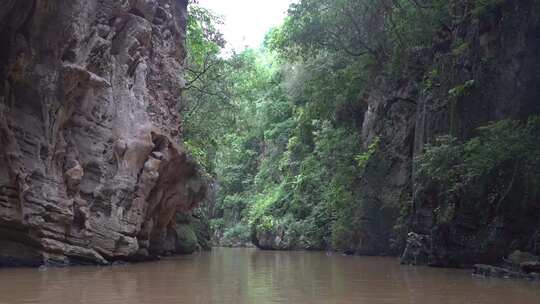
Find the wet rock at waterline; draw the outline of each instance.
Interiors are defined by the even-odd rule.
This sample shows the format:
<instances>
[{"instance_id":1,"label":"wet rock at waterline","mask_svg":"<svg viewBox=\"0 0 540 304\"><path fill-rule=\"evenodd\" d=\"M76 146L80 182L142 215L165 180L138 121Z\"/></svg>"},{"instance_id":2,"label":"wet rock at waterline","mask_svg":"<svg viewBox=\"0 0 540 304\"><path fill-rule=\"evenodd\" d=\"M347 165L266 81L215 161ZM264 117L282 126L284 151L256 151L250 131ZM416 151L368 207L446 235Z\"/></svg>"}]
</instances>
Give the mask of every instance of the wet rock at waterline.
<instances>
[{"instance_id":1,"label":"wet rock at waterline","mask_svg":"<svg viewBox=\"0 0 540 304\"><path fill-rule=\"evenodd\" d=\"M535 273L540 275L540 261L527 261L529 262L524 262L520 264L520 268L521 272L529 274L534 273Z\"/></svg>"},{"instance_id":2,"label":"wet rock at waterline","mask_svg":"<svg viewBox=\"0 0 540 304\"><path fill-rule=\"evenodd\" d=\"M474 265L474 274L485 277L489 277L509 279L524 279L534 281L540 281L540 272L523 272L511 270L507 268L481 264L476 264L478 265Z\"/></svg>"},{"instance_id":3,"label":"wet rock at waterline","mask_svg":"<svg viewBox=\"0 0 540 304\"><path fill-rule=\"evenodd\" d=\"M262 227L254 227L251 235L252 243L256 246L261 249L270 250L292 250L302 248L295 243L284 227L277 227L274 229L266 229Z\"/></svg>"},{"instance_id":4,"label":"wet rock at waterline","mask_svg":"<svg viewBox=\"0 0 540 304\"><path fill-rule=\"evenodd\" d=\"M150 1L80 0L66 1L8 0L0 3L0 185L0 265L25 265L89 263L105 264L112 260L147 258L167 251L171 240L180 240L174 214L191 210L205 198L206 185L197 168L180 144L181 140L180 118L176 110L184 83L182 78L185 46L186 1ZM173 251L183 244L174 244Z\"/></svg>"},{"instance_id":5,"label":"wet rock at waterline","mask_svg":"<svg viewBox=\"0 0 540 304\"><path fill-rule=\"evenodd\" d=\"M499 266L495 266L482 264L478 264L474 265L474 274L488 277L507 278L514 278L534 280L540 280L540 257L534 255L528 252L524 252L516 250L505 259L503 264Z\"/></svg>"}]
</instances>

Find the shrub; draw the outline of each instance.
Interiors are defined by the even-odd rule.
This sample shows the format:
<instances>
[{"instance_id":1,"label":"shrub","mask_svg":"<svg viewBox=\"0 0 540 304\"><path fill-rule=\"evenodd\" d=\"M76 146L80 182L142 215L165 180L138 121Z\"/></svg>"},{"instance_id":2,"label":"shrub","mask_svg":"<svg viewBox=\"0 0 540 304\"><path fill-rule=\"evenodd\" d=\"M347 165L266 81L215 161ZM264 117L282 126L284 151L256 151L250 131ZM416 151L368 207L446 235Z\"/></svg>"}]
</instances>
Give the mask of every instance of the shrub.
<instances>
[{"instance_id":1,"label":"shrub","mask_svg":"<svg viewBox=\"0 0 540 304\"><path fill-rule=\"evenodd\" d=\"M250 229L248 224L244 223L239 223L224 231L223 236L220 241L221 241L221 245L226 246L242 246L246 245L250 243Z\"/></svg>"},{"instance_id":2,"label":"shrub","mask_svg":"<svg viewBox=\"0 0 540 304\"><path fill-rule=\"evenodd\" d=\"M540 160L540 116L532 116L526 122L511 120L502 120L477 129L478 135L461 144L455 137L446 135L437 138L434 144L426 145L424 154L418 157L416 161L419 176L424 176L441 183L451 190L455 190L459 186L470 184L483 177L497 175L497 172L514 171L513 175L534 172L539 172ZM526 170L521 173L521 169Z\"/></svg>"}]
</instances>

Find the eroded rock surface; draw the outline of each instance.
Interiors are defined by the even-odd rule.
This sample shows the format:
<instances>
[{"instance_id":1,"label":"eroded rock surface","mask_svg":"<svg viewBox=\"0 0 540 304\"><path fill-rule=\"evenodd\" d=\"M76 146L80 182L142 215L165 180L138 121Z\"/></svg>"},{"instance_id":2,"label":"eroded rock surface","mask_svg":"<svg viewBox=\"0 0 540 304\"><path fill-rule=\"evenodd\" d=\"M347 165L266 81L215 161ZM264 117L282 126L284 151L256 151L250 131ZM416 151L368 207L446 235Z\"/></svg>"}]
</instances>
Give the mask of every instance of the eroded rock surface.
<instances>
[{"instance_id":1,"label":"eroded rock surface","mask_svg":"<svg viewBox=\"0 0 540 304\"><path fill-rule=\"evenodd\" d=\"M24 265L90 263L107 263L113 260L136 259L175 251L177 235L175 214L190 210L205 197L206 186L195 165L180 145L182 133L177 108L184 83L183 72L186 8L186 0L81 0L59 1L29 0L7 0L0 2L0 159L0 265Z\"/></svg>"}]
</instances>

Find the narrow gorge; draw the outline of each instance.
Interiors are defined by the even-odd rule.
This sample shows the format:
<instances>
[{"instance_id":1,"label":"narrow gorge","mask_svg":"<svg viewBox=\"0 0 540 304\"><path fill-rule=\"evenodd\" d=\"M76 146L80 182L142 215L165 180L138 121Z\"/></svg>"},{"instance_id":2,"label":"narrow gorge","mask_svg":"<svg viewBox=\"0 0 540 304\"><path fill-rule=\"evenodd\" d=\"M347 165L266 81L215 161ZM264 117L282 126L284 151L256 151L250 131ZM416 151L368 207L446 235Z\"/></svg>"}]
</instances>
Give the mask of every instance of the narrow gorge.
<instances>
[{"instance_id":1,"label":"narrow gorge","mask_svg":"<svg viewBox=\"0 0 540 304\"><path fill-rule=\"evenodd\" d=\"M217 67L211 74L231 89L223 93L211 79L202 79L202 86L212 97L188 90L188 99L198 103L187 118L187 138L191 148L219 183L220 190L210 209L215 242L225 246L244 246L252 243L263 249L286 250L326 250L358 255L401 256L402 263L446 267L470 268L477 264L504 265L510 269L478 267L478 272L503 276L519 276L520 263L533 263L536 271L527 268L526 273L537 271L540 252L540 127L539 123L540 105L540 4L536 1L343 1L305 0L291 5L284 23L268 32L261 50L247 50L226 61L231 67ZM212 130L204 121L208 116L219 122L220 130Z\"/></svg>"},{"instance_id":2,"label":"narrow gorge","mask_svg":"<svg viewBox=\"0 0 540 304\"><path fill-rule=\"evenodd\" d=\"M286 295L277 302L284 303L299 295L282 286L282 278L299 283L301 290L330 290L320 294L306 294L294 303L358 303L359 298L385 304L382 292L375 299L356 294L350 282L360 282L366 295L374 285L394 291L399 304L409 294L414 301L424 298L412 294L428 280L444 283L474 299L473 281L493 299L539 299L537 285L515 285L526 291L520 296L506 284L502 296L470 277L473 268L476 275L540 281L540 0L320 0L276 1L289 8L253 47L244 36L241 48L230 47L227 22L236 23L204 6L239 10L255 29L267 20L250 21L257 8L238 0L228 6L212 0L0 0L0 267L37 267L46 274L50 266L115 265L162 260L145 268L139 264L123 272L110 267L95 276L126 275L126 282L138 284L127 296L134 304L133 293L151 289L152 281L137 286L147 272L158 282L160 272L186 283L192 277L198 280L181 286L193 291L191 303L202 297L209 303L254 303L274 288ZM242 295L238 301L208 299L207 288L235 299L219 280L235 276L238 269L242 277L232 283ZM325 279L304 286L291 268L308 266L316 268L301 272L314 278L320 266ZM432 268L419 267L419 273L403 275L407 265L455 268L435 273ZM457 303L441 301L438 288L428 288L427 297L435 303ZM163 284L183 296L174 280ZM170 301L163 293L147 299ZM85 271L74 270L75 277L87 279ZM372 266L388 264L380 274ZM35 272L26 282L38 282ZM252 30L245 24L237 32ZM364 274L374 281L358 279ZM259 303L274 303L271 297Z\"/></svg>"}]
</instances>

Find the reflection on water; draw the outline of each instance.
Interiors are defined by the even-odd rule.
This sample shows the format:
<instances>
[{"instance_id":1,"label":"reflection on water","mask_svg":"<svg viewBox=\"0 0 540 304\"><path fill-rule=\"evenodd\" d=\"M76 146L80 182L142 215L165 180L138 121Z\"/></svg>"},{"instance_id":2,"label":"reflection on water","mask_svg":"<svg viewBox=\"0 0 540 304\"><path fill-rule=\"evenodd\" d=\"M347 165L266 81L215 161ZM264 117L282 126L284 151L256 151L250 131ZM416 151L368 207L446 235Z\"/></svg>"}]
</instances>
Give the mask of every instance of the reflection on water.
<instances>
[{"instance_id":1,"label":"reflection on water","mask_svg":"<svg viewBox=\"0 0 540 304\"><path fill-rule=\"evenodd\" d=\"M397 260L392 258L352 257L312 252L268 252L251 249L216 249L212 252L151 263L124 266L104 267L80 267L42 271L35 269L0 269L0 304L34 303L47 304L74 304L78 303L99 304L119 303L134 304L222 303L239 304L245 303L342 304L417 303L425 304L466 303L474 304L485 303L493 304L500 303L540 304L540 283L473 278L469 271L400 266Z\"/></svg>"}]
</instances>

